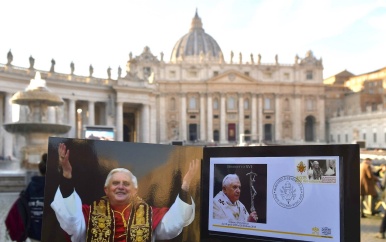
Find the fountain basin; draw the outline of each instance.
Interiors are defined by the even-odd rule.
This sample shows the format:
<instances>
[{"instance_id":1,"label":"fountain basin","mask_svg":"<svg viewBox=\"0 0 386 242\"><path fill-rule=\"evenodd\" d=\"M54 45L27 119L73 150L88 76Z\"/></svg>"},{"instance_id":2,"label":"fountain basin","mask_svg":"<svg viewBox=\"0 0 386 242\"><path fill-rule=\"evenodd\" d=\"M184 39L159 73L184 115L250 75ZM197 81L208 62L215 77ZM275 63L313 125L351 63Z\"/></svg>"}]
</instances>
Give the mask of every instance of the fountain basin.
<instances>
[{"instance_id":1,"label":"fountain basin","mask_svg":"<svg viewBox=\"0 0 386 242\"><path fill-rule=\"evenodd\" d=\"M20 122L16 123L12 123L4 124L3 126L6 131L11 133L20 134L36 133L57 134L62 134L66 133L71 129L70 125L59 124L53 123L25 123Z\"/></svg>"}]
</instances>

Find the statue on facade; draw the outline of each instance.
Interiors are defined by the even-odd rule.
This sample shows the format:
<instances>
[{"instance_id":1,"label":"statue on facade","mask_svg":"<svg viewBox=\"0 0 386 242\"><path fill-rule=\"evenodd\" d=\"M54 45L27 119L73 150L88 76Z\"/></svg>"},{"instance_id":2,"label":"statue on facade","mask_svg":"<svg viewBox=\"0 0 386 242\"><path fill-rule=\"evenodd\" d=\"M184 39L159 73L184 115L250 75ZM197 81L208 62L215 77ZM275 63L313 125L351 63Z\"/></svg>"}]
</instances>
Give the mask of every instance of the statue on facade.
<instances>
[{"instance_id":1,"label":"statue on facade","mask_svg":"<svg viewBox=\"0 0 386 242\"><path fill-rule=\"evenodd\" d=\"M233 51L231 51L230 60L231 65L233 63L233 59L234 55Z\"/></svg>"},{"instance_id":2,"label":"statue on facade","mask_svg":"<svg viewBox=\"0 0 386 242\"><path fill-rule=\"evenodd\" d=\"M30 65L29 69L33 69L34 67L35 60L32 56L32 55L29 57L29 61Z\"/></svg>"},{"instance_id":3,"label":"statue on facade","mask_svg":"<svg viewBox=\"0 0 386 242\"><path fill-rule=\"evenodd\" d=\"M119 65L118 70L118 78L121 78L122 69Z\"/></svg>"},{"instance_id":4,"label":"statue on facade","mask_svg":"<svg viewBox=\"0 0 386 242\"><path fill-rule=\"evenodd\" d=\"M11 48L7 54L7 65L11 65L11 64L13 60L13 56L11 52Z\"/></svg>"},{"instance_id":5,"label":"statue on facade","mask_svg":"<svg viewBox=\"0 0 386 242\"><path fill-rule=\"evenodd\" d=\"M259 52L258 57L258 63L260 66L261 62L261 54Z\"/></svg>"},{"instance_id":6,"label":"statue on facade","mask_svg":"<svg viewBox=\"0 0 386 242\"><path fill-rule=\"evenodd\" d=\"M93 67L91 64L89 67L89 76L92 77L93 73Z\"/></svg>"},{"instance_id":7,"label":"statue on facade","mask_svg":"<svg viewBox=\"0 0 386 242\"><path fill-rule=\"evenodd\" d=\"M71 75L75 74L74 73L74 71L75 67L73 62L72 61L70 65L71 71Z\"/></svg>"},{"instance_id":8,"label":"statue on facade","mask_svg":"<svg viewBox=\"0 0 386 242\"><path fill-rule=\"evenodd\" d=\"M276 53L275 58L275 63L278 64L278 55Z\"/></svg>"},{"instance_id":9,"label":"statue on facade","mask_svg":"<svg viewBox=\"0 0 386 242\"><path fill-rule=\"evenodd\" d=\"M295 57L295 64L297 65L299 62L299 56L297 54Z\"/></svg>"},{"instance_id":10,"label":"statue on facade","mask_svg":"<svg viewBox=\"0 0 386 242\"><path fill-rule=\"evenodd\" d=\"M130 52L129 55L129 60L132 60L132 52Z\"/></svg>"},{"instance_id":11,"label":"statue on facade","mask_svg":"<svg viewBox=\"0 0 386 242\"><path fill-rule=\"evenodd\" d=\"M50 72L55 72L55 71L54 68L55 70L55 65L56 63L54 59L51 60L51 65Z\"/></svg>"},{"instance_id":12,"label":"statue on facade","mask_svg":"<svg viewBox=\"0 0 386 242\"><path fill-rule=\"evenodd\" d=\"M254 57L252 53L250 55L251 64L254 64Z\"/></svg>"},{"instance_id":13,"label":"statue on facade","mask_svg":"<svg viewBox=\"0 0 386 242\"><path fill-rule=\"evenodd\" d=\"M239 64L242 64L242 53L240 51L239 56Z\"/></svg>"},{"instance_id":14,"label":"statue on facade","mask_svg":"<svg viewBox=\"0 0 386 242\"><path fill-rule=\"evenodd\" d=\"M164 60L164 53L162 51L160 54L161 62L165 61Z\"/></svg>"},{"instance_id":15,"label":"statue on facade","mask_svg":"<svg viewBox=\"0 0 386 242\"><path fill-rule=\"evenodd\" d=\"M108 78L110 81L111 77L111 67L109 66L107 70Z\"/></svg>"}]
</instances>

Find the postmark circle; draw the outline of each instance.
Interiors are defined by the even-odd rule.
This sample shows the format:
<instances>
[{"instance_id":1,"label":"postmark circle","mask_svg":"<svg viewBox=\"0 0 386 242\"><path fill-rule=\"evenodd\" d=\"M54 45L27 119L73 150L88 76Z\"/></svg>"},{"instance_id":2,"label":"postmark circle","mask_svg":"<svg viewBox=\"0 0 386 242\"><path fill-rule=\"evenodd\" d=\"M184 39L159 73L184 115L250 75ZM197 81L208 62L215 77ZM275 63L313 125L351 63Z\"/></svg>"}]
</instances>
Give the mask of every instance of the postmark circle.
<instances>
[{"instance_id":1,"label":"postmark circle","mask_svg":"<svg viewBox=\"0 0 386 242\"><path fill-rule=\"evenodd\" d=\"M288 176L283 176L278 179L275 183L272 190L274 201L280 206L287 209L291 209L297 207L302 201L304 197L304 189L303 185L296 177L287 175Z\"/></svg>"}]
</instances>

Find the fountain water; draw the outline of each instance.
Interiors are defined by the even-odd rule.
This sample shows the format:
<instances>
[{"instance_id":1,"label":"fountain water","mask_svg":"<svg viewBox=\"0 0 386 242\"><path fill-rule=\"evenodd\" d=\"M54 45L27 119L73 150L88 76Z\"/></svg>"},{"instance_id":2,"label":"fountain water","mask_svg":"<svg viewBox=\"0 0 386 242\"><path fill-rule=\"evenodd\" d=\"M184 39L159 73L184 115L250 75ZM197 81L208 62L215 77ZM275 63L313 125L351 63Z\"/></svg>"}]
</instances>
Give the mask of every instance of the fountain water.
<instances>
[{"instance_id":1,"label":"fountain water","mask_svg":"<svg viewBox=\"0 0 386 242\"><path fill-rule=\"evenodd\" d=\"M5 130L13 134L19 134L25 137L26 145L21 150L21 154L22 160L21 167L28 169L36 169L37 165L40 160L41 154L47 152L48 146L48 137L50 136L67 133L70 130L71 126L58 123L48 118L48 107L55 107L63 105L64 101L57 95L51 92L46 86L46 81L41 78L40 72L36 72L34 79L31 79L30 83L24 91L20 91L14 94L11 100L11 102L27 108L28 111L26 117L20 117L18 122L3 124Z\"/></svg>"}]
</instances>

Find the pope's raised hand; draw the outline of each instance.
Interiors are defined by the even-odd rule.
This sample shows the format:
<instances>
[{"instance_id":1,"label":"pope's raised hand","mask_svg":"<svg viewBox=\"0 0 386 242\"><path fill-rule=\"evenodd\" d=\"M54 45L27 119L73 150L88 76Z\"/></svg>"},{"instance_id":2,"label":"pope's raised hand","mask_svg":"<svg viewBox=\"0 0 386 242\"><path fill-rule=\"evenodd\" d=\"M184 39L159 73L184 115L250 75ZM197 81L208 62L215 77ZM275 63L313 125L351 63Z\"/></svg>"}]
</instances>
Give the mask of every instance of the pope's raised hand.
<instances>
[{"instance_id":1,"label":"pope's raised hand","mask_svg":"<svg viewBox=\"0 0 386 242\"><path fill-rule=\"evenodd\" d=\"M189 191L189 187L192 180L199 169L199 159L195 159L190 162L189 169L188 171L183 178L183 182L181 188L186 191Z\"/></svg>"},{"instance_id":2,"label":"pope's raised hand","mask_svg":"<svg viewBox=\"0 0 386 242\"><path fill-rule=\"evenodd\" d=\"M69 159L70 151L67 149L65 144L64 143L60 143L58 149L59 163L59 167L61 167L63 171L63 176L66 178L71 179L72 177L72 167L69 161Z\"/></svg>"}]
</instances>

